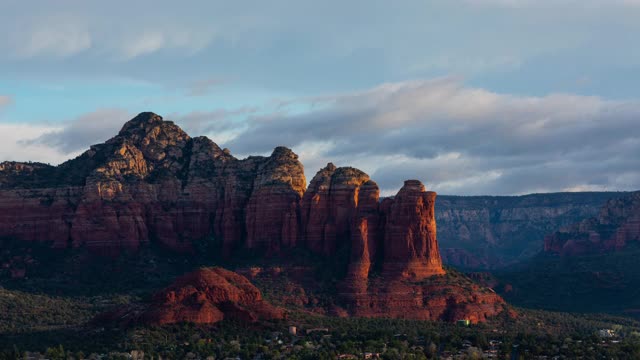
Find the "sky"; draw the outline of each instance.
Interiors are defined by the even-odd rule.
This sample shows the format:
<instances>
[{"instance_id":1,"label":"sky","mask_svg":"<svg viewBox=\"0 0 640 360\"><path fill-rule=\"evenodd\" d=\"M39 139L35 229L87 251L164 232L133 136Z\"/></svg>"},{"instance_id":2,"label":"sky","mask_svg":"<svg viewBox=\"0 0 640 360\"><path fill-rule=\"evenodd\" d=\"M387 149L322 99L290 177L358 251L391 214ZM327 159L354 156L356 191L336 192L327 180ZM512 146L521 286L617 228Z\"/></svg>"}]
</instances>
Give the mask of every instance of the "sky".
<instances>
[{"instance_id":1,"label":"sky","mask_svg":"<svg viewBox=\"0 0 640 360\"><path fill-rule=\"evenodd\" d=\"M360 168L378 182L384 194L393 194L406 179L418 179L440 194L477 195L509 195L539 192L602 190L619 191L640 189L640 19L640 0L482 0L316 1L120 0L0 0L0 131L0 160L39 161L57 164L115 135L126 121L142 111L152 111L176 122L192 136L206 135L238 157L269 153L278 145L288 146L301 156L308 180L328 162Z\"/></svg>"}]
</instances>

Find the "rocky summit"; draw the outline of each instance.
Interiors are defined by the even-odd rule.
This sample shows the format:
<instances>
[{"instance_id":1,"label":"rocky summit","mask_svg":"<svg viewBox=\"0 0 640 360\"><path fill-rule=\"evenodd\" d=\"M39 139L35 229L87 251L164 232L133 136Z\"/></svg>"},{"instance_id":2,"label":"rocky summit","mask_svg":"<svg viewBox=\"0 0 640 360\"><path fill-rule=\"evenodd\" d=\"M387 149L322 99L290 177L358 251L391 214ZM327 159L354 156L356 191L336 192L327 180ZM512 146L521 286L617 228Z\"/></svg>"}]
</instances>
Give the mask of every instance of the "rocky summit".
<instances>
[{"instance_id":1,"label":"rocky summit","mask_svg":"<svg viewBox=\"0 0 640 360\"><path fill-rule=\"evenodd\" d=\"M94 145L81 155L58 166L30 163L3 163L0 167L0 236L28 242L48 242L55 248L84 248L97 255L117 256L123 252L135 253L140 247L151 242L175 252L194 252L196 241L210 241L227 260L238 253L249 252L270 256L301 248L326 259L347 252L346 274L340 283L342 296L354 315L381 315L441 319L444 313L455 313L453 309L473 309L476 304L481 315L464 314L479 321L502 310L503 301L498 296L478 294L473 288L465 297L458 294L436 296L438 289L423 286L426 279L444 274L436 236L435 203L437 194L428 191L418 180L408 180L395 197L380 200L378 185L362 171L348 167L337 167L330 163L316 174L307 189L303 166L294 152L284 147L276 147L270 156L253 156L240 160L205 137L191 137L174 124L153 113L142 113L125 124L117 135L102 144ZM384 291L377 304L362 300ZM383 286L370 279L373 271L385 281ZM441 311L414 311L434 307L434 300ZM396 300L396 293L405 294L402 301ZM358 311L359 307L372 308L370 312Z\"/></svg>"},{"instance_id":2,"label":"rocky summit","mask_svg":"<svg viewBox=\"0 0 640 360\"><path fill-rule=\"evenodd\" d=\"M284 310L273 306L263 300L260 291L244 277L231 271L220 268L204 268L185 275L178 279L170 286L155 295L152 304L143 314L143 319L146 323L157 324L163 324L183 322L206 323L214 323L227 318L231 318L246 322L255 322L262 320L283 319L285 315Z\"/></svg>"}]
</instances>

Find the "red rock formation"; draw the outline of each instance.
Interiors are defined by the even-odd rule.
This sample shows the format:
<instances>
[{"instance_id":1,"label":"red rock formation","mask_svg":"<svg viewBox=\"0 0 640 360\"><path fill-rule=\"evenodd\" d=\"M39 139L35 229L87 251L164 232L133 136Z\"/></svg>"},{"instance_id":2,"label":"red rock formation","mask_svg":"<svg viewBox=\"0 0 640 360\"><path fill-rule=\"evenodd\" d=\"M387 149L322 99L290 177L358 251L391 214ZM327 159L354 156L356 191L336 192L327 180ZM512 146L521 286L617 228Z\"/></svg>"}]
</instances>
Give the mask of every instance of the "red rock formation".
<instances>
[{"instance_id":1,"label":"red rock formation","mask_svg":"<svg viewBox=\"0 0 640 360\"><path fill-rule=\"evenodd\" d=\"M340 295L352 316L383 317L454 321L467 318L474 323L483 321L503 311L505 307L504 301L490 289L484 288L466 278L456 274L445 276L438 249L434 209L436 193L427 191L419 181L409 180L393 199L388 198L379 204L377 186L371 181L360 189L358 212L353 223L351 257L347 275L339 287ZM382 253L382 270L379 276L371 277L372 266L378 257L377 253Z\"/></svg>"},{"instance_id":2,"label":"red rock formation","mask_svg":"<svg viewBox=\"0 0 640 360\"><path fill-rule=\"evenodd\" d=\"M240 161L205 137L192 138L174 124L153 113L142 113L124 125L118 135L103 144L95 145L78 157L56 167L40 164L4 163L0 165L0 235L27 241L51 241L56 248L85 247L95 253L116 256L124 250L133 252L146 243L155 242L175 251L193 251L192 245L195 240L219 240L223 254L245 249L269 255L303 245L316 254L331 256L350 251L346 275L340 287L353 314L367 316L406 316L431 319L450 318L452 312L469 313L476 310L478 321L495 311L493 297L480 296L477 291L455 297L432 296L435 290L418 282L444 273L438 249L434 211L435 193L426 191L419 181L409 180L393 199L388 198L380 202L378 186L362 171L348 167L337 168L331 163L317 173L307 189L303 166L291 150L278 146L269 157L252 156ZM159 323L187 320L202 322L216 322L226 313L252 317L236 305L224 305L210 298L210 293L188 282L219 282L230 278L216 270L214 275L201 272L185 277L177 288L165 292L158 304L166 304L161 315L155 316ZM371 283L372 272L385 278L385 283Z\"/></svg>"},{"instance_id":3,"label":"red rock formation","mask_svg":"<svg viewBox=\"0 0 640 360\"><path fill-rule=\"evenodd\" d=\"M441 276L435 276L426 281L419 282L378 279L370 281L369 289L366 293L350 294L341 294L349 299L348 309L351 315L365 317L400 318L423 320L429 320L454 321L468 318L472 323L482 322L504 311L505 303L503 299L492 291L482 287L468 280L453 282Z\"/></svg>"},{"instance_id":4,"label":"red rock formation","mask_svg":"<svg viewBox=\"0 0 640 360\"><path fill-rule=\"evenodd\" d=\"M382 251L383 239L384 238L382 216L379 209L379 189L376 183L370 180L361 186L358 194L357 201L358 207L357 212L352 222L351 239L351 253L346 278L344 282L350 292L357 292L366 291L367 281L372 265L376 260L379 251Z\"/></svg>"},{"instance_id":5,"label":"red rock formation","mask_svg":"<svg viewBox=\"0 0 640 360\"><path fill-rule=\"evenodd\" d=\"M302 165L298 160L298 156L288 149L283 147L277 147L270 158L259 167L254 182L252 195L248 203L246 214L247 232L247 248L261 248L273 252L279 251L281 247L291 247L295 246L300 235L299 203L305 191L306 183Z\"/></svg>"},{"instance_id":6,"label":"red rock formation","mask_svg":"<svg viewBox=\"0 0 640 360\"><path fill-rule=\"evenodd\" d=\"M304 171L295 154L286 148L277 148L270 157L252 157L239 161L205 137L191 138L174 124L152 113L142 113L124 125L119 134L105 143L93 146L82 155L57 167L38 164L4 163L0 166L0 236L14 237L26 241L51 241L55 247L86 247L93 252L106 255L117 255L123 250L135 251L142 244L153 241L178 251L192 251L191 241L213 237L221 239L225 253L240 248L264 248L276 251L282 246L294 246L300 236L299 201L305 189Z\"/></svg>"},{"instance_id":7,"label":"red rock formation","mask_svg":"<svg viewBox=\"0 0 640 360\"><path fill-rule=\"evenodd\" d=\"M203 268L182 276L167 288L155 294L151 302L147 304L127 305L99 315L93 321L97 323L116 324L123 326L142 324L161 325L185 322L191 322L201 324L212 324L227 319L234 319L249 323L254 323L259 321L283 319L286 315L284 310L274 306L263 300L260 291L248 281L245 277L231 271L217 268Z\"/></svg>"},{"instance_id":8,"label":"red rock formation","mask_svg":"<svg viewBox=\"0 0 640 360\"><path fill-rule=\"evenodd\" d=\"M640 192L636 192L627 197L623 198L610 200L601 210L597 217L590 218L545 237L544 251L564 255L576 255L618 250L624 248L628 243L640 241Z\"/></svg>"},{"instance_id":9,"label":"red rock formation","mask_svg":"<svg viewBox=\"0 0 640 360\"><path fill-rule=\"evenodd\" d=\"M304 225L306 245L310 250L327 255L333 255L339 247L349 242L351 230L358 206L358 196L361 186L369 180L369 176L358 169L347 167L337 168L330 162L326 167L320 170L313 178L302 200L302 220Z\"/></svg>"},{"instance_id":10,"label":"red rock formation","mask_svg":"<svg viewBox=\"0 0 640 360\"><path fill-rule=\"evenodd\" d=\"M436 226L434 209L436 193L425 191L424 185L416 180L407 180L386 211L383 272L386 276L393 277L398 276L418 280L430 276L444 273L436 239Z\"/></svg>"},{"instance_id":11,"label":"red rock formation","mask_svg":"<svg viewBox=\"0 0 640 360\"><path fill-rule=\"evenodd\" d=\"M142 313L143 322L159 325L182 322L207 323L215 323L226 318L231 318L249 322L255 322L261 320L283 319L285 314L283 310L272 306L262 299L261 292L243 276L221 268L210 268L198 270L183 276L177 280L170 286L154 296L152 304Z\"/></svg>"}]
</instances>

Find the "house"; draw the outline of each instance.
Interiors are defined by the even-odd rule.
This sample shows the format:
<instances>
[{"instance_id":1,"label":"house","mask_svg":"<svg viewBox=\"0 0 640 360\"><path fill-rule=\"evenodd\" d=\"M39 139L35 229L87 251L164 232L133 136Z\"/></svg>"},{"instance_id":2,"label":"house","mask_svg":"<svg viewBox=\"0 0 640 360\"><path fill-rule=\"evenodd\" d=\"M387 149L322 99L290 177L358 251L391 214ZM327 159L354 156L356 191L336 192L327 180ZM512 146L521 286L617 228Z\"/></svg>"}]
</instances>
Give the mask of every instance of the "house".
<instances>
[{"instance_id":1,"label":"house","mask_svg":"<svg viewBox=\"0 0 640 360\"><path fill-rule=\"evenodd\" d=\"M616 336L615 331L611 329L599 329L597 333L599 337L606 338L611 338Z\"/></svg>"}]
</instances>

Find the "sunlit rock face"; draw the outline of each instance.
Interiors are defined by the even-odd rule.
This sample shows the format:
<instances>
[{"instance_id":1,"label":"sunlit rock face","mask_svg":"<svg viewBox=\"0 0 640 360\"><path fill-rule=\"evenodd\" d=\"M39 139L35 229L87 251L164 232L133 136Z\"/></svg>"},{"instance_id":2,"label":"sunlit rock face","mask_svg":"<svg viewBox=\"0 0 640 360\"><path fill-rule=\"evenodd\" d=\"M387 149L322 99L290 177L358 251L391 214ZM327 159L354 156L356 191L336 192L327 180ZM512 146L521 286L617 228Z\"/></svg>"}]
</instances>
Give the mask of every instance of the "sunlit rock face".
<instances>
[{"instance_id":1,"label":"sunlit rock face","mask_svg":"<svg viewBox=\"0 0 640 360\"><path fill-rule=\"evenodd\" d=\"M192 138L174 124L153 113L142 113L124 125L119 134L103 144L95 145L77 158L56 167L5 162L0 169L0 236L9 236L28 241L50 241L57 247L86 247L94 253L115 256L125 250L134 252L142 244L154 241L175 251L191 251L193 240L219 238L224 252L244 248L263 248L276 251L282 247L294 247L300 235L299 202L304 192L306 182L302 165L291 150L279 146L270 157L253 156L240 161L205 137Z\"/></svg>"},{"instance_id":2,"label":"sunlit rock face","mask_svg":"<svg viewBox=\"0 0 640 360\"><path fill-rule=\"evenodd\" d=\"M435 275L444 274L436 237L435 205L436 193L425 191L424 185L416 180L407 180L391 203L387 204L385 209L386 215L383 272L389 276L399 276L416 280Z\"/></svg>"}]
</instances>

